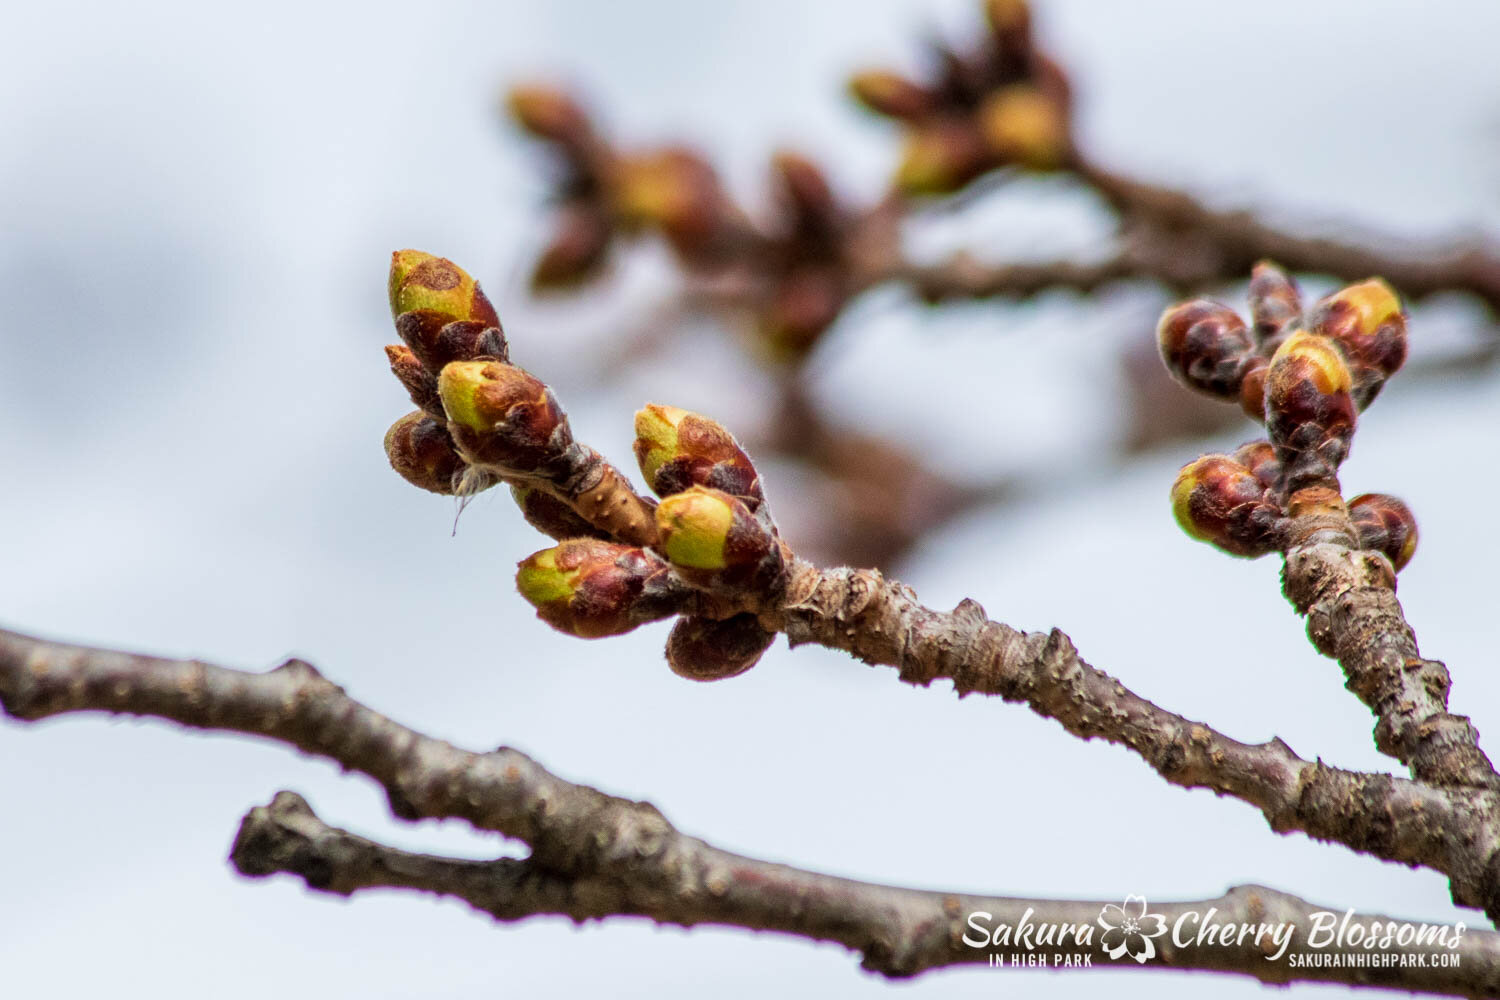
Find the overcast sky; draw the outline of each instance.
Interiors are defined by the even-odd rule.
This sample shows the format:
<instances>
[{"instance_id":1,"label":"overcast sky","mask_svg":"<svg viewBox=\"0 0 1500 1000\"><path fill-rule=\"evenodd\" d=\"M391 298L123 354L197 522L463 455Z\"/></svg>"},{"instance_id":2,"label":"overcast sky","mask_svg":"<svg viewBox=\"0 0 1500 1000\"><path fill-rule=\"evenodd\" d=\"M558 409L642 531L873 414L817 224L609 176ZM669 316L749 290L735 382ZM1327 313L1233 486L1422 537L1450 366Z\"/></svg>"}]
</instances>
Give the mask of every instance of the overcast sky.
<instances>
[{"instance_id":1,"label":"overcast sky","mask_svg":"<svg viewBox=\"0 0 1500 1000\"><path fill-rule=\"evenodd\" d=\"M541 74L577 82L629 140L685 137L704 144L747 200L758 197L769 149L789 143L827 162L840 189L871 197L892 167L893 136L840 97L848 71L872 63L910 65L923 32L972 30L978 17L968 1L509 3L24 4L9 10L0 79L0 624L51 636L265 668L296 652L383 713L474 749L513 744L567 778L657 803L681 829L753 856L894 884L1050 897L1196 899L1258 881L1327 903L1436 920L1481 919L1451 907L1443 879L1269 831L1249 806L1167 786L1132 754L1074 739L1022 707L904 686L837 653L777 646L754 672L716 686L681 682L661 662L665 625L591 645L550 632L512 591L514 563L543 544L502 498L477 500L454 528L452 502L413 491L386 468L382 432L409 408L379 349L393 339L383 287L389 251L412 245L454 258L480 277L501 309L517 360L555 382L583 438L627 463L631 412L647 399L706 409L734 424L759 384L711 337L673 367L641 366L600 386L578 362L659 292L664 266L648 251L592 306L529 304L519 278L542 237L538 159L495 114L504 83ZM70 718L27 727L0 721L0 969L16 996L683 996L964 995L1250 996L1257 984L1180 975L945 972L897 986L866 976L841 949L731 930L662 930L634 921L578 929L554 918L501 928L453 903L388 893L339 902L290 880L242 881L223 860L241 814L283 787L301 791L328 821L402 845L480 857L514 849L454 824L400 825L372 783L248 739L186 735L156 723ZM1154 292L1118 289L1099 299L921 309L886 291L858 304L816 360L820 389L837 412L876 430L927 421L908 441L938 459L1042 477L1034 495L935 533L897 572L935 607L972 597L1009 625L1066 628L1087 658L1145 696L1247 742L1282 736L1301 756L1383 771L1368 717L1279 594L1275 560L1243 563L1186 540L1171 521L1166 490L1196 446L1168 448L1096 477L1046 476L1058 454L1104 455L1119 389L1098 343L1149 335ZM1202 3L1057 0L1038 13L1044 39L1074 71L1083 140L1101 160L1314 230L1342 224L1407 237L1500 228L1498 5L1483 3ZM1346 485L1405 496L1422 520L1423 543L1400 588L1425 653L1451 664L1454 709L1500 735L1492 514L1500 382L1492 375L1390 389L1362 420ZM1097 210L1042 183L912 238L928 250L1090 252L1105 230ZM1416 311L1416 351L1479 321L1462 301Z\"/></svg>"}]
</instances>

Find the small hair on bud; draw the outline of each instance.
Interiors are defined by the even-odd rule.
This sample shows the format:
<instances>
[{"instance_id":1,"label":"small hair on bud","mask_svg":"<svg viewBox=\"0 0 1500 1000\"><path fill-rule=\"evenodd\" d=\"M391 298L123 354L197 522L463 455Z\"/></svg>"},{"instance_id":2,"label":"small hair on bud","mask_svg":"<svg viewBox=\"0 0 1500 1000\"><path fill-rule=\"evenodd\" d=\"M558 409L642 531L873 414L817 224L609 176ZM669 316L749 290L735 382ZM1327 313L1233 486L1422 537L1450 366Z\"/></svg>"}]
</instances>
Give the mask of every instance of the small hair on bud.
<instances>
[{"instance_id":1,"label":"small hair on bud","mask_svg":"<svg viewBox=\"0 0 1500 1000\"><path fill-rule=\"evenodd\" d=\"M454 445L445 427L430 416L417 410L397 420L388 430L384 440L385 451L393 469L411 484L434 493L452 495L458 492L460 481L467 467Z\"/></svg>"},{"instance_id":2,"label":"small hair on bud","mask_svg":"<svg viewBox=\"0 0 1500 1000\"><path fill-rule=\"evenodd\" d=\"M1353 377L1353 394L1361 410L1370 403L1388 378L1403 366L1407 353L1406 315L1399 298L1393 289L1381 279L1376 278L1345 287L1315 304L1309 312L1309 329L1336 342L1347 360Z\"/></svg>"},{"instance_id":3,"label":"small hair on bud","mask_svg":"<svg viewBox=\"0 0 1500 1000\"><path fill-rule=\"evenodd\" d=\"M669 636L666 647L666 656L673 673L690 680L699 681L721 680L744 673L754 666L774 641L775 636L761 627L755 615L743 613L721 621L694 616L684 616L677 621Z\"/></svg>"},{"instance_id":4,"label":"small hair on bud","mask_svg":"<svg viewBox=\"0 0 1500 1000\"><path fill-rule=\"evenodd\" d=\"M753 463L725 428L713 420L676 407L649 404L636 414L634 454L648 484L660 497L680 493L696 485L722 491L741 500L753 511L764 500L760 482Z\"/></svg>"},{"instance_id":5,"label":"small hair on bud","mask_svg":"<svg viewBox=\"0 0 1500 1000\"><path fill-rule=\"evenodd\" d=\"M1382 494L1362 494L1348 503L1349 516L1357 531L1362 549L1384 552L1398 572L1408 564L1415 553L1418 541L1418 531L1415 517L1407 505L1397 498Z\"/></svg>"},{"instance_id":6,"label":"small hair on bud","mask_svg":"<svg viewBox=\"0 0 1500 1000\"><path fill-rule=\"evenodd\" d=\"M1239 400L1245 372L1254 366L1254 344L1243 320L1235 311L1220 303L1205 299L1198 299L1174 306L1165 312L1158 326L1158 345L1169 372L1182 383L1199 391L1227 400Z\"/></svg>"},{"instance_id":7,"label":"small hair on bud","mask_svg":"<svg viewBox=\"0 0 1500 1000\"><path fill-rule=\"evenodd\" d=\"M589 538L567 539L555 547L539 551L518 564L517 589L537 610L538 617L560 631L583 638L596 638L627 633L640 625L678 613L689 592L673 581L668 566L655 553L625 545Z\"/></svg>"},{"instance_id":8,"label":"small hair on bud","mask_svg":"<svg viewBox=\"0 0 1500 1000\"><path fill-rule=\"evenodd\" d=\"M1254 558L1275 550L1281 511L1270 498L1266 488L1250 469L1226 455L1206 455L1183 468L1174 483L1171 492L1174 516L1184 531L1193 538L1207 542L1233 555Z\"/></svg>"}]
</instances>

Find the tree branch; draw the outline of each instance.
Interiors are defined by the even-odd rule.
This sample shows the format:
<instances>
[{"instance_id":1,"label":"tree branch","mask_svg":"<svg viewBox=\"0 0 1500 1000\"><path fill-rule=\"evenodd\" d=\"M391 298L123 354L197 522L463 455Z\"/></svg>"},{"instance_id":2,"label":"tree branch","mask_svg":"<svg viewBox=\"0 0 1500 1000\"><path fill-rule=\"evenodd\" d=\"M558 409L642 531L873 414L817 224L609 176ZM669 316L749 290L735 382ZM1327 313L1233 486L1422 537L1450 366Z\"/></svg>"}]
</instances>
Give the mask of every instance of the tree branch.
<instances>
[{"instance_id":1,"label":"tree branch","mask_svg":"<svg viewBox=\"0 0 1500 1000\"><path fill-rule=\"evenodd\" d=\"M1237 973L1269 982L1315 980L1460 995L1500 995L1500 933L1464 930L1452 949L1435 942L1399 946L1400 962L1365 960L1357 941L1315 942L1307 932L1337 915L1275 890L1241 886L1220 899L1153 906L1167 925L1149 962L1107 963L1094 949L1103 903L1046 901L940 893L867 884L734 855L676 831L655 808L564 781L512 748L477 755L419 734L357 703L302 661L292 660L268 673L251 674L206 664L57 644L0 631L0 704L15 718L36 719L72 711L108 711L161 717L197 728L243 732L280 741L369 775L386 787L394 813L404 818L462 817L479 829L503 832L533 846L526 860L462 861L399 851L324 825L299 796L284 792L246 816L233 849L233 861L245 875L298 874L311 888L346 895L369 888L405 888L452 896L505 921L551 913L579 920L631 914L686 927L706 923L774 931L840 944L862 955L865 967L891 977L908 977L933 968L1063 952L1100 957L1099 967L1195 969ZM1197 933L1209 925L1295 925L1279 958L1274 930L1229 942ZM1240 763L1276 771L1295 757L1276 743L1270 748L1240 747ZM1087 943L1047 944L1041 926L1088 928ZM1388 784L1386 808L1401 828L1399 779L1353 776ZM1391 927L1389 917L1349 916L1368 935ZM1201 739L1210 753L1239 746L1207 732ZM1004 925L1014 930L1001 945L982 941ZM1212 763L1197 750L1187 751L1199 767ZM1357 812L1369 803L1354 798L1342 806Z\"/></svg>"},{"instance_id":2,"label":"tree branch","mask_svg":"<svg viewBox=\"0 0 1500 1000\"><path fill-rule=\"evenodd\" d=\"M1345 915L1262 886L1240 886L1213 900L1150 905L1165 926L1147 963L1107 961L1094 944L1102 937L1099 915L1116 901L1061 901L949 894L867 884L731 855L692 840L708 874L658 883L643 870L621 879L564 876L525 860L470 861L411 854L326 825L299 795L286 791L246 814L232 851L233 864L245 875L293 874L315 890L346 896L374 888L409 889L458 899L502 922L544 915L566 916L576 922L628 915L686 927L711 924L769 930L838 943L865 954L865 966L893 977L961 964L1022 965L1042 954L1053 968L1164 968L1235 973L1267 982L1320 981L1456 995L1500 994L1500 934L1465 929L1452 949L1435 943L1400 948L1397 962L1379 961L1391 953L1350 943L1353 934L1316 948L1318 926L1328 927ZM1350 915L1346 927L1359 927L1358 940L1381 937L1403 923L1384 916ZM1086 945L1070 934L1064 943L1036 944L1043 928L1083 928L1090 936ZM1027 928L1033 933L1008 935L1002 944L992 944L996 927ZM1239 937L1236 929L1263 925L1285 935L1285 950L1276 931ZM1199 931L1230 926L1233 944ZM1064 966L1057 955L1088 959Z\"/></svg>"}]
</instances>

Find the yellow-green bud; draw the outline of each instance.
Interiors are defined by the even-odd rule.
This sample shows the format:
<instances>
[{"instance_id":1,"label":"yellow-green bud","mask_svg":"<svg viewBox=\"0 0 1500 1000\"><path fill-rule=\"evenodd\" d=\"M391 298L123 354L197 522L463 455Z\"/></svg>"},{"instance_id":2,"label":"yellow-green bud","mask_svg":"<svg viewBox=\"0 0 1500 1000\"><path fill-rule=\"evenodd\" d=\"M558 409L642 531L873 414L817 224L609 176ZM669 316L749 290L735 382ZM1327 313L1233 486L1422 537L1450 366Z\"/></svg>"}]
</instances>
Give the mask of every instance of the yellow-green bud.
<instances>
[{"instance_id":1,"label":"yellow-green bud","mask_svg":"<svg viewBox=\"0 0 1500 1000\"><path fill-rule=\"evenodd\" d=\"M537 609L538 617L559 630L586 639L626 633L641 624L677 613L692 593L671 578L669 569L659 556L646 550L596 539L568 539L555 547L537 552L519 564L516 585L521 595Z\"/></svg>"},{"instance_id":2,"label":"yellow-green bud","mask_svg":"<svg viewBox=\"0 0 1500 1000\"><path fill-rule=\"evenodd\" d=\"M636 458L649 486L661 496L679 493L694 485L717 489L742 499L753 511L763 499L757 472L749 458L726 429L713 420L676 407L649 404L636 414L635 426L637 437L634 447Z\"/></svg>"},{"instance_id":3,"label":"yellow-green bud","mask_svg":"<svg viewBox=\"0 0 1500 1000\"><path fill-rule=\"evenodd\" d=\"M529 472L567 447L572 441L565 414L546 385L523 370L507 364L484 361L457 361L444 366L438 380L438 392L456 442L471 462Z\"/></svg>"},{"instance_id":4,"label":"yellow-green bud","mask_svg":"<svg viewBox=\"0 0 1500 1000\"><path fill-rule=\"evenodd\" d=\"M389 295L393 318L407 312L419 311L437 314L444 323L458 321L477 321L492 327L499 326L499 319L493 307L474 279L451 261L420 251L409 249L393 252L389 281Z\"/></svg>"},{"instance_id":5,"label":"yellow-green bud","mask_svg":"<svg viewBox=\"0 0 1500 1000\"><path fill-rule=\"evenodd\" d=\"M692 569L719 570L729 566L727 550L730 534L735 522L734 500L726 494L700 487L694 487L685 492L669 496L658 506L656 516L661 538L661 548L674 565Z\"/></svg>"}]
</instances>

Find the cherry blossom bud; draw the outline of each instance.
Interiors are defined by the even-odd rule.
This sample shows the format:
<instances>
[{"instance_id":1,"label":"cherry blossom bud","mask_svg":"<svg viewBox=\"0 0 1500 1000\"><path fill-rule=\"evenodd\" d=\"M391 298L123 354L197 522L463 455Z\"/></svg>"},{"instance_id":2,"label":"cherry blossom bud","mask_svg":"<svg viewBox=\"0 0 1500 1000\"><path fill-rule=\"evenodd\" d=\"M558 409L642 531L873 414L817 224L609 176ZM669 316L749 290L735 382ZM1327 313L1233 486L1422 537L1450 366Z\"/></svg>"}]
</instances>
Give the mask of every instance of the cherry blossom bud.
<instances>
[{"instance_id":1,"label":"cherry blossom bud","mask_svg":"<svg viewBox=\"0 0 1500 1000\"><path fill-rule=\"evenodd\" d=\"M521 595L537 609L538 617L560 631L587 639L623 634L644 623L673 615L681 608L689 592L673 579L665 561L650 551L596 539L570 539L536 553L519 563L516 585Z\"/></svg>"},{"instance_id":2,"label":"cherry blossom bud","mask_svg":"<svg viewBox=\"0 0 1500 1000\"><path fill-rule=\"evenodd\" d=\"M410 348L404 345L387 345L385 350L392 372L407 391L413 403L430 415L440 419L446 420L438 394L436 376L422 365Z\"/></svg>"},{"instance_id":3,"label":"cherry blossom bud","mask_svg":"<svg viewBox=\"0 0 1500 1000\"><path fill-rule=\"evenodd\" d=\"M770 530L738 499L718 490L695 486L663 499L657 509L658 547L689 581L702 586L721 582L728 585L765 583L769 574L780 567L780 549Z\"/></svg>"},{"instance_id":4,"label":"cherry blossom bud","mask_svg":"<svg viewBox=\"0 0 1500 1000\"><path fill-rule=\"evenodd\" d=\"M1361 410L1371 402L1386 380L1403 365L1407 352L1406 316L1398 296L1388 284L1378 278L1347 287L1319 301L1309 312L1309 329L1336 342L1346 358L1354 381L1353 394Z\"/></svg>"},{"instance_id":5,"label":"cherry blossom bud","mask_svg":"<svg viewBox=\"0 0 1500 1000\"><path fill-rule=\"evenodd\" d=\"M1383 552L1391 561L1398 572L1407 565L1415 553L1418 541L1418 530L1414 515L1405 503L1392 496L1380 494L1363 494L1350 501L1348 507L1349 515L1359 535L1361 548Z\"/></svg>"},{"instance_id":6,"label":"cherry blossom bud","mask_svg":"<svg viewBox=\"0 0 1500 1000\"><path fill-rule=\"evenodd\" d=\"M965 117L945 117L926 121L914 127L907 135L895 181L896 186L905 193L914 195L945 194L956 191L995 165L982 135L972 121Z\"/></svg>"},{"instance_id":7,"label":"cherry blossom bud","mask_svg":"<svg viewBox=\"0 0 1500 1000\"><path fill-rule=\"evenodd\" d=\"M1236 312L1225 305L1205 299L1197 299L1173 307L1164 314L1158 326L1158 345L1165 363L1173 376L1190 387L1226 400L1239 400L1244 374L1252 365L1253 343L1244 322Z\"/></svg>"},{"instance_id":8,"label":"cherry blossom bud","mask_svg":"<svg viewBox=\"0 0 1500 1000\"><path fill-rule=\"evenodd\" d=\"M470 463L529 473L562 452L573 442L564 412L547 386L530 374L511 365L485 361L460 361L446 365L439 376L438 390L454 441Z\"/></svg>"},{"instance_id":9,"label":"cherry blossom bud","mask_svg":"<svg viewBox=\"0 0 1500 1000\"><path fill-rule=\"evenodd\" d=\"M931 115L936 106L936 98L928 89L895 73L879 70L859 72L849 82L850 91L857 100L876 113L900 119L915 120Z\"/></svg>"},{"instance_id":10,"label":"cherry blossom bud","mask_svg":"<svg viewBox=\"0 0 1500 1000\"><path fill-rule=\"evenodd\" d=\"M666 647L667 660L673 672L687 679L698 681L720 680L743 673L755 665L774 640L775 635L763 629L753 614L740 614L724 620L715 620L694 616L681 617L670 632Z\"/></svg>"},{"instance_id":11,"label":"cherry blossom bud","mask_svg":"<svg viewBox=\"0 0 1500 1000\"><path fill-rule=\"evenodd\" d=\"M613 232L609 220L601 207L590 201L575 201L564 206L558 214L557 226L552 240L542 252L532 272L531 285L534 290L549 290L574 286L595 276L605 261Z\"/></svg>"},{"instance_id":12,"label":"cherry blossom bud","mask_svg":"<svg viewBox=\"0 0 1500 1000\"><path fill-rule=\"evenodd\" d=\"M1341 353L1328 338L1298 330L1285 339L1273 357L1267 378L1266 421L1271 440L1283 455L1293 458L1288 485L1292 489L1331 479L1348 453L1356 421L1356 409L1351 395L1352 379Z\"/></svg>"},{"instance_id":13,"label":"cherry blossom bud","mask_svg":"<svg viewBox=\"0 0 1500 1000\"><path fill-rule=\"evenodd\" d=\"M743 501L750 510L755 510L764 498L754 464L725 428L712 419L675 407L649 404L636 414L634 452L646 481L657 494L664 497L683 492L696 485L722 491Z\"/></svg>"},{"instance_id":14,"label":"cherry blossom bud","mask_svg":"<svg viewBox=\"0 0 1500 1000\"><path fill-rule=\"evenodd\" d=\"M466 465L456 449L445 427L430 416L418 411L402 417L389 428L384 441L385 450L393 469L411 484L428 491L448 495L456 493Z\"/></svg>"},{"instance_id":15,"label":"cherry blossom bud","mask_svg":"<svg viewBox=\"0 0 1500 1000\"><path fill-rule=\"evenodd\" d=\"M1274 447L1269 441L1257 440L1240 446L1231 456L1233 460L1248 469L1266 489L1275 487L1280 474L1280 462L1276 457Z\"/></svg>"},{"instance_id":16,"label":"cherry blossom bud","mask_svg":"<svg viewBox=\"0 0 1500 1000\"><path fill-rule=\"evenodd\" d=\"M435 373L450 361L484 357L506 361L507 349L497 314L477 283L468 274L448 260L412 249L393 253L389 283L390 301L398 333L426 369Z\"/></svg>"},{"instance_id":17,"label":"cherry blossom bud","mask_svg":"<svg viewBox=\"0 0 1500 1000\"><path fill-rule=\"evenodd\" d=\"M1268 496L1266 488L1248 468L1226 455L1206 455L1185 467L1174 482L1171 493L1174 514L1179 524L1191 537L1208 542L1231 554L1253 558L1274 550L1281 512Z\"/></svg>"},{"instance_id":18,"label":"cherry blossom bud","mask_svg":"<svg viewBox=\"0 0 1500 1000\"><path fill-rule=\"evenodd\" d=\"M512 88L507 96L506 102L511 115L522 128L536 137L569 146L576 146L590 134L591 127L587 116L575 100L563 91L543 85L523 85Z\"/></svg>"},{"instance_id":19,"label":"cherry blossom bud","mask_svg":"<svg viewBox=\"0 0 1500 1000\"><path fill-rule=\"evenodd\" d=\"M985 101L978 111L980 127L989 150L1004 163L1018 165L1037 170L1054 170L1068 159L1070 152L1066 109L1059 101L1028 84L1017 84L996 90Z\"/></svg>"},{"instance_id":20,"label":"cherry blossom bud","mask_svg":"<svg viewBox=\"0 0 1500 1000\"><path fill-rule=\"evenodd\" d=\"M1301 296L1295 281L1284 271L1270 261L1260 261L1253 267L1249 287L1249 299L1252 328L1257 344L1269 344L1268 350L1274 350L1283 334L1295 328L1300 323L1302 311Z\"/></svg>"}]
</instances>

